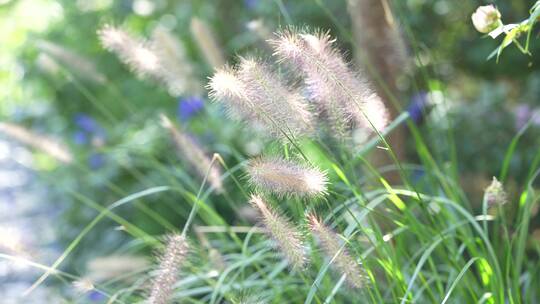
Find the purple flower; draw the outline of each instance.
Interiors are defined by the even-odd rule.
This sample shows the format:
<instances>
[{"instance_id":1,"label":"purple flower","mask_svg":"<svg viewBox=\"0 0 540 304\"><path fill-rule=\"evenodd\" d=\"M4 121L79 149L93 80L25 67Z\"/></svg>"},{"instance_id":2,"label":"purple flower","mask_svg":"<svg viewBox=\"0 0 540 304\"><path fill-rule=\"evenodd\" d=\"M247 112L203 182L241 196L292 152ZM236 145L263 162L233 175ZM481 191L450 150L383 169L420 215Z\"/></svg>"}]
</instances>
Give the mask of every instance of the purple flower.
<instances>
[{"instance_id":1,"label":"purple flower","mask_svg":"<svg viewBox=\"0 0 540 304\"><path fill-rule=\"evenodd\" d=\"M91 117L85 114L81 113L80 113L76 115L74 120L76 125L82 130L89 133L93 133L97 131L98 131L99 127L96 121Z\"/></svg>"},{"instance_id":2,"label":"purple flower","mask_svg":"<svg viewBox=\"0 0 540 304\"><path fill-rule=\"evenodd\" d=\"M409 114L411 118L415 123L419 123L422 122L425 113L427 109L426 109L429 103L428 96L426 92L421 92L412 96L411 99L409 106L407 107L407 111Z\"/></svg>"},{"instance_id":3,"label":"purple flower","mask_svg":"<svg viewBox=\"0 0 540 304\"><path fill-rule=\"evenodd\" d=\"M97 123L97 121L90 116L82 113L80 113L75 116L74 120L75 124L78 128L74 135L73 139L76 144L81 145L85 145L95 141L104 142L105 140L105 132L103 128Z\"/></svg>"},{"instance_id":4,"label":"purple flower","mask_svg":"<svg viewBox=\"0 0 540 304\"><path fill-rule=\"evenodd\" d=\"M245 5L247 9L252 10L256 9L258 5L259 1L260 0L244 0L244 5Z\"/></svg>"},{"instance_id":5,"label":"purple flower","mask_svg":"<svg viewBox=\"0 0 540 304\"><path fill-rule=\"evenodd\" d=\"M413 170L411 175L412 180L416 183L421 181L421 180L425 175L425 171L421 169L415 169L417 170Z\"/></svg>"},{"instance_id":6,"label":"purple flower","mask_svg":"<svg viewBox=\"0 0 540 304\"><path fill-rule=\"evenodd\" d=\"M535 108L533 112L532 113L532 124L534 124L536 126L540 126L540 108Z\"/></svg>"},{"instance_id":7,"label":"purple flower","mask_svg":"<svg viewBox=\"0 0 540 304\"><path fill-rule=\"evenodd\" d=\"M82 131L79 130L75 132L73 136L73 141L78 145L84 145L88 143L88 137L86 133Z\"/></svg>"},{"instance_id":8,"label":"purple flower","mask_svg":"<svg viewBox=\"0 0 540 304\"><path fill-rule=\"evenodd\" d=\"M191 97L182 98L179 100L177 112L178 115L181 120L187 120L202 110L204 106L204 104L203 100L199 97L195 96L191 96Z\"/></svg>"},{"instance_id":9,"label":"purple flower","mask_svg":"<svg viewBox=\"0 0 540 304\"><path fill-rule=\"evenodd\" d=\"M104 300L105 300L105 296L102 294L96 291L91 291L88 295L89 300L92 302L100 302Z\"/></svg>"},{"instance_id":10,"label":"purple flower","mask_svg":"<svg viewBox=\"0 0 540 304\"><path fill-rule=\"evenodd\" d=\"M531 107L527 104L520 104L514 108L515 124L516 129L519 130L525 126L525 125L531 117L532 116L532 112Z\"/></svg>"},{"instance_id":11,"label":"purple flower","mask_svg":"<svg viewBox=\"0 0 540 304\"><path fill-rule=\"evenodd\" d=\"M88 158L88 165L89 165L91 169L98 169L102 167L105 163L105 158L103 153L98 153L92 153Z\"/></svg>"}]
</instances>

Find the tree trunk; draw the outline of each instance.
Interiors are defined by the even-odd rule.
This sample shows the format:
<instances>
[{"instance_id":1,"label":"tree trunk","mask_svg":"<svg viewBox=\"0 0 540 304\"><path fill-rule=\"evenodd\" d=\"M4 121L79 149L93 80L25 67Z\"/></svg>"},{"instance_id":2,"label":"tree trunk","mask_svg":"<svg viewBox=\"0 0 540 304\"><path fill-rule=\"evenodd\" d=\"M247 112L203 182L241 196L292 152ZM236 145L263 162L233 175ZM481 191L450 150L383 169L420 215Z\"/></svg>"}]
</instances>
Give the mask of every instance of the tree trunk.
<instances>
[{"instance_id":1,"label":"tree trunk","mask_svg":"<svg viewBox=\"0 0 540 304\"><path fill-rule=\"evenodd\" d=\"M348 0L348 9L352 22L352 29L356 50L356 60L368 73L376 90L390 110L391 119L395 119L399 114L398 105L393 104L389 92L400 101L400 95L396 84L398 77L404 73L406 62L406 50L401 36L393 17L387 0ZM386 138L399 161L405 160L405 128L401 127L396 129ZM374 166L379 167L393 164L389 151L381 150L376 150L370 160ZM399 171L384 175L390 182L395 183L399 182Z\"/></svg>"}]
</instances>

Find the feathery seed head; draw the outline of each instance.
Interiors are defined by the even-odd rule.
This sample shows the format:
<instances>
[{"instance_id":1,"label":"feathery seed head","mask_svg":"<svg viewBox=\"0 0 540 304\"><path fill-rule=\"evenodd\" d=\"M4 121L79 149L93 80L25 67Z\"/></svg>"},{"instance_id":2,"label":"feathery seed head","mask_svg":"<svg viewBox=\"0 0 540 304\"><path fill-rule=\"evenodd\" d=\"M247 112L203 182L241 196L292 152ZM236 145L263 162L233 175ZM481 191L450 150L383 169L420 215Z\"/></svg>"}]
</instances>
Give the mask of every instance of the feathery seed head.
<instances>
[{"instance_id":1,"label":"feathery seed head","mask_svg":"<svg viewBox=\"0 0 540 304\"><path fill-rule=\"evenodd\" d=\"M251 184L260 190L272 193L281 196L293 196L310 198L320 196L326 194L328 181L326 174L318 169L279 158L260 158L251 160L247 169Z\"/></svg>"},{"instance_id":2,"label":"feathery seed head","mask_svg":"<svg viewBox=\"0 0 540 304\"><path fill-rule=\"evenodd\" d=\"M145 257L130 255L122 254L124 255L112 255L94 258L86 264L87 272L86 279L87 279L93 282L101 283L111 279L115 279L128 273L136 273L145 270L149 266L149 262Z\"/></svg>"},{"instance_id":3,"label":"feathery seed head","mask_svg":"<svg viewBox=\"0 0 540 304\"><path fill-rule=\"evenodd\" d=\"M159 66L156 72L156 76L167 88L169 93L173 96L179 96L186 93L193 94L197 94L201 93L202 88L201 84L194 75L194 68L187 56L184 45L168 30L159 26L153 30L151 37L151 49L157 56L159 60Z\"/></svg>"},{"instance_id":4,"label":"feathery seed head","mask_svg":"<svg viewBox=\"0 0 540 304\"><path fill-rule=\"evenodd\" d=\"M88 279L82 278L81 279L75 280L72 284L76 291L82 294L89 292L95 289L95 287L92 281Z\"/></svg>"},{"instance_id":5,"label":"feathery seed head","mask_svg":"<svg viewBox=\"0 0 540 304\"><path fill-rule=\"evenodd\" d=\"M127 32L111 25L107 24L98 30L98 36L103 47L108 50L112 52L116 52L121 49L122 49L128 46L125 44L130 44L133 42L132 39Z\"/></svg>"},{"instance_id":6,"label":"feathery seed head","mask_svg":"<svg viewBox=\"0 0 540 304\"><path fill-rule=\"evenodd\" d=\"M314 53L322 54L325 52L329 52L331 53L336 51L331 50L332 44L336 42L336 39L332 39L328 32L322 33L323 32L315 34L300 34L300 36L311 49Z\"/></svg>"},{"instance_id":7,"label":"feathery seed head","mask_svg":"<svg viewBox=\"0 0 540 304\"><path fill-rule=\"evenodd\" d=\"M293 29L288 29L281 32L275 33L276 37L275 39L269 39L268 42L274 49L274 55L281 61L293 61L302 59L302 53L303 49L302 42L300 38Z\"/></svg>"},{"instance_id":8,"label":"feathery seed head","mask_svg":"<svg viewBox=\"0 0 540 304\"><path fill-rule=\"evenodd\" d=\"M132 60L131 64L133 64L135 69L140 73L147 73L151 74L159 68L159 60L156 54L144 43L141 43L134 46L130 60Z\"/></svg>"},{"instance_id":9,"label":"feathery seed head","mask_svg":"<svg viewBox=\"0 0 540 304\"><path fill-rule=\"evenodd\" d=\"M226 66L217 70L211 78L209 84L208 88L210 89L210 97L214 100L221 101L225 101L229 99L238 98L242 98L245 94L245 88L243 84L237 76L235 72L232 68Z\"/></svg>"},{"instance_id":10,"label":"feathery seed head","mask_svg":"<svg viewBox=\"0 0 540 304\"><path fill-rule=\"evenodd\" d=\"M0 122L0 134L4 134L29 146L33 147L42 152L54 158L63 163L70 164L73 160L73 156L68 147L57 139L42 134L38 134L20 125L6 122Z\"/></svg>"},{"instance_id":11,"label":"feathery seed head","mask_svg":"<svg viewBox=\"0 0 540 304\"><path fill-rule=\"evenodd\" d=\"M189 250L189 246L185 236L177 234L168 237L166 247L160 258L160 262L156 277L154 279L148 302L152 304L166 304L170 302L170 298L172 294L174 284L176 283L178 274L184 262Z\"/></svg>"},{"instance_id":12,"label":"feathery seed head","mask_svg":"<svg viewBox=\"0 0 540 304\"><path fill-rule=\"evenodd\" d=\"M132 36L128 32L110 25L106 25L98 31L98 36L104 48L116 54L123 63L129 66L131 70L137 74L141 79L147 76L151 76L155 77L160 65L158 56L153 52L149 43Z\"/></svg>"},{"instance_id":13,"label":"feathery seed head","mask_svg":"<svg viewBox=\"0 0 540 304\"><path fill-rule=\"evenodd\" d=\"M353 288L360 288L364 286L365 278L359 264L352 258L347 250L340 242L341 237L328 227L314 214L309 214L308 218L310 229L314 235L318 238L323 251L328 258L333 259L331 266L337 272L341 275L345 275L345 279L349 286Z\"/></svg>"},{"instance_id":14,"label":"feathery seed head","mask_svg":"<svg viewBox=\"0 0 540 304\"><path fill-rule=\"evenodd\" d=\"M190 29L192 34L195 40L205 57L208 62L212 67L217 68L224 66L225 61L223 57L222 51L209 25L201 19L195 17L191 19Z\"/></svg>"},{"instance_id":15,"label":"feathery seed head","mask_svg":"<svg viewBox=\"0 0 540 304\"><path fill-rule=\"evenodd\" d=\"M221 172L217 164L213 163L211 159L207 157L206 153L192 138L175 127L169 118L165 114L160 114L161 125L168 131L181 157L185 158L189 164L193 167L201 178L203 178L208 174L207 180L213 188L218 192L223 192L223 184L221 178Z\"/></svg>"},{"instance_id":16,"label":"feathery seed head","mask_svg":"<svg viewBox=\"0 0 540 304\"><path fill-rule=\"evenodd\" d=\"M187 59L183 45L167 30L161 27L157 27L153 32L150 40L146 41L138 37L133 36L121 29L106 24L98 33L99 38L104 48L116 54L123 63L129 66L131 70L137 74L140 78L150 77L154 80L165 85L172 96L178 96L187 92L194 94L200 93L202 85L196 79L193 74L194 69Z\"/></svg>"},{"instance_id":17,"label":"feathery seed head","mask_svg":"<svg viewBox=\"0 0 540 304\"><path fill-rule=\"evenodd\" d=\"M238 70L238 76L245 86L249 97L252 101L256 111L260 112L259 115L266 123L275 136L282 137L284 132L289 136L295 137L301 135L309 135L314 131L313 118L306 101L300 93L285 86L283 81L279 75L271 69L268 64L252 58L242 58Z\"/></svg>"},{"instance_id":18,"label":"feathery seed head","mask_svg":"<svg viewBox=\"0 0 540 304\"><path fill-rule=\"evenodd\" d=\"M304 98L296 91L286 86L278 75L268 65L253 58L241 58L240 63L235 69L226 67L218 70L209 82L210 96L213 100L223 103L232 114L250 122L255 125L259 124L265 126L273 136L286 140L292 137L311 135L314 131L312 115Z\"/></svg>"},{"instance_id":19,"label":"feathery seed head","mask_svg":"<svg viewBox=\"0 0 540 304\"><path fill-rule=\"evenodd\" d=\"M297 270L304 268L307 261L302 240L302 235L291 222L267 205L259 195L251 195L250 204L257 210L260 215L261 221L269 237L273 239L278 248L287 259L292 268Z\"/></svg>"},{"instance_id":20,"label":"feathery seed head","mask_svg":"<svg viewBox=\"0 0 540 304\"><path fill-rule=\"evenodd\" d=\"M40 54L39 60L40 60L42 64L45 64L45 68L52 68L52 72L58 68L58 62L59 64L67 67L78 74L78 75L90 80L100 83L106 83L106 78L97 68L91 60L64 46L45 40L38 40L36 44L38 48L45 52L49 57L44 54ZM57 65L56 67L50 65Z\"/></svg>"},{"instance_id":21,"label":"feathery seed head","mask_svg":"<svg viewBox=\"0 0 540 304\"><path fill-rule=\"evenodd\" d=\"M160 122L163 128L168 129L173 128L174 126L170 119L164 114L162 112L159 116L160 118Z\"/></svg>"},{"instance_id":22,"label":"feathery seed head","mask_svg":"<svg viewBox=\"0 0 540 304\"><path fill-rule=\"evenodd\" d=\"M363 114L357 112L358 114L362 114L358 117L358 121L360 121L363 126L372 126L377 130L381 131L388 125L389 119L389 113L385 107L382 99L379 95L375 93L371 93L370 95L366 95L363 97L365 101L363 108Z\"/></svg>"},{"instance_id":23,"label":"feathery seed head","mask_svg":"<svg viewBox=\"0 0 540 304\"><path fill-rule=\"evenodd\" d=\"M281 61L286 62L303 77L309 97L317 107L320 117L326 120L339 135L356 128L364 128L372 131L373 129L382 130L386 125L388 121L387 111L382 101L359 74L352 71L343 57L334 46L335 40L326 32L317 32L311 33L303 31L286 30L277 34L278 38L269 42L274 48L274 54Z\"/></svg>"},{"instance_id":24,"label":"feathery seed head","mask_svg":"<svg viewBox=\"0 0 540 304\"><path fill-rule=\"evenodd\" d=\"M502 183L498 181L496 177L493 177L493 179L491 183L486 189L484 195L485 199L490 207L503 205L507 203L507 195L503 187Z\"/></svg>"}]
</instances>

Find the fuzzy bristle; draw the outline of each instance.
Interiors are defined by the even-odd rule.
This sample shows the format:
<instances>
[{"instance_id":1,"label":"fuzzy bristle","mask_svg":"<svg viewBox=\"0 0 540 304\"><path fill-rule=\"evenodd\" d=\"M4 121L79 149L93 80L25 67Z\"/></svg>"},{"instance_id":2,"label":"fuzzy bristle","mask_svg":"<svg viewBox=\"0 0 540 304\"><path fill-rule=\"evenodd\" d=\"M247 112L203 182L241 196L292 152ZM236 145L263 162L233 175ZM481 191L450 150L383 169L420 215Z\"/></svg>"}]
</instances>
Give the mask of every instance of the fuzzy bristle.
<instances>
[{"instance_id":1,"label":"fuzzy bristle","mask_svg":"<svg viewBox=\"0 0 540 304\"><path fill-rule=\"evenodd\" d=\"M104 48L116 54L122 62L128 66L139 78L150 78L159 83L164 84L171 96L179 96L185 93L196 94L200 94L202 86L193 74L194 69L187 58L184 48L180 41L173 36L169 31L161 27L156 27L150 40L146 40L132 35L120 28L109 25L106 25L98 31L99 38Z\"/></svg>"},{"instance_id":2,"label":"fuzzy bristle","mask_svg":"<svg viewBox=\"0 0 540 304\"><path fill-rule=\"evenodd\" d=\"M233 102L240 101L238 105L234 105L231 107L241 107L247 97L245 94L246 89L244 85L241 81L237 76L233 68L227 66L220 69L218 69L210 79L208 88L211 90L209 94L212 99L221 102Z\"/></svg>"},{"instance_id":3,"label":"fuzzy bristle","mask_svg":"<svg viewBox=\"0 0 540 304\"><path fill-rule=\"evenodd\" d=\"M49 55L57 62L61 65L67 67L72 71L76 72L78 76L80 76L98 83L105 83L107 79L97 68L93 61L86 57L62 45L46 40L38 40L36 43L37 47L45 53Z\"/></svg>"},{"instance_id":4,"label":"fuzzy bristle","mask_svg":"<svg viewBox=\"0 0 540 304\"><path fill-rule=\"evenodd\" d=\"M292 268L296 270L303 269L307 261L302 240L302 235L291 222L267 205L259 195L252 195L250 201L251 205L258 211L262 223L267 233L275 242L278 248L283 254L285 256Z\"/></svg>"},{"instance_id":5,"label":"fuzzy bristle","mask_svg":"<svg viewBox=\"0 0 540 304\"><path fill-rule=\"evenodd\" d=\"M273 193L281 197L286 196L307 197L311 198L324 195L327 190L327 177L325 173L316 168L286 160L279 158L260 158L251 160L247 169L251 183L257 188L262 191Z\"/></svg>"},{"instance_id":6,"label":"fuzzy bristle","mask_svg":"<svg viewBox=\"0 0 540 304\"><path fill-rule=\"evenodd\" d=\"M106 25L98 31L99 38L104 48L116 54L123 63L130 67L131 70L141 78L148 76L155 76L160 66L159 58L151 48L151 46L148 42L133 36L124 30L110 25Z\"/></svg>"},{"instance_id":7,"label":"fuzzy bristle","mask_svg":"<svg viewBox=\"0 0 540 304\"><path fill-rule=\"evenodd\" d=\"M4 134L22 143L35 148L40 151L64 163L68 164L72 163L74 158L69 148L57 139L55 138L49 137L43 134L38 134L29 129L17 124L5 122L0 122L0 134Z\"/></svg>"},{"instance_id":8,"label":"fuzzy bristle","mask_svg":"<svg viewBox=\"0 0 540 304\"><path fill-rule=\"evenodd\" d=\"M141 256L124 254L120 255L112 255L93 258L87 262L87 273L86 278L93 282L102 283L106 281L111 280L123 275L130 273L137 273L143 271L148 268L149 262L147 259Z\"/></svg>"},{"instance_id":9,"label":"fuzzy bristle","mask_svg":"<svg viewBox=\"0 0 540 304\"><path fill-rule=\"evenodd\" d=\"M236 68L226 67L218 70L211 79L209 84L210 96L213 100L224 104L233 115L257 125L263 125L275 137L285 140L301 136L310 136L314 131L313 118L306 101L299 92L285 85L280 77L267 64L252 58L241 58L240 63Z\"/></svg>"},{"instance_id":10,"label":"fuzzy bristle","mask_svg":"<svg viewBox=\"0 0 540 304\"><path fill-rule=\"evenodd\" d=\"M156 27L151 36L151 49L157 56L159 60L159 68L156 72L156 75L167 88L170 95L177 96L187 93L194 95L200 94L203 88L202 84L196 78L194 74L195 69L188 59L184 45L169 31L162 27Z\"/></svg>"},{"instance_id":11,"label":"fuzzy bristle","mask_svg":"<svg viewBox=\"0 0 540 304\"><path fill-rule=\"evenodd\" d=\"M111 25L107 24L101 28L98 32L98 36L101 43L104 48L112 52L119 52L124 51L123 49L136 42L126 31Z\"/></svg>"},{"instance_id":12,"label":"fuzzy bristle","mask_svg":"<svg viewBox=\"0 0 540 304\"><path fill-rule=\"evenodd\" d=\"M196 169L196 171L201 178L204 178L208 171L208 181L213 188L218 192L223 192L223 186L221 178L221 172L217 164L213 163L211 159L207 156L205 151L190 137L174 126L168 117L161 113L160 117L162 126L169 131L171 138L179 152L180 156L188 161L190 165Z\"/></svg>"},{"instance_id":13,"label":"fuzzy bristle","mask_svg":"<svg viewBox=\"0 0 540 304\"><path fill-rule=\"evenodd\" d=\"M215 68L219 68L223 66L225 62L223 56L222 51L209 25L201 19L194 17L191 21L190 25L190 29L193 36L200 49L204 55L207 61L211 66Z\"/></svg>"},{"instance_id":14,"label":"fuzzy bristle","mask_svg":"<svg viewBox=\"0 0 540 304\"><path fill-rule=\"evenodd\" d=\"M501 206L507 203L507 195L505 191L501 182L495 177L493 177L491 184L485 189L484 196L488 206L492 207Z\"/></svg>"},{"instance_id":15,"label":"fuzzy bristle","mask_svg":"<svg viewBox=\"0 0 540 304\"><path fill-rule=\"evenodd\" d=\"M353 288L360 288L364 286L365 278L359 264L353 259L345 248L343 248L339 241L340 239L339 235L323 224L321 220L314 214L310 214L308 217L311 231L319 240L323 251L327 257L335 259L331 265L340 275L345 275L345 279L349 286Z\"/></svg>"},{"instance_id":16,"label":"fuzzy bristle","mask_svg":"<svg viewBox=\"0 0 540 304\"><path fill-rule=\"evenodd\" d=\"M388 124L388 113L381 99L370 87L361 75L351 70L343 57L334 46L335 41L328 33L318 32L312 33L287 30L277 34L277 38L269 41L274 48L274 54L281 62L285 62L303 77L309 97L317 106L319 115L329 122L334 131L341 135L347 131L360 128L372 131L376 130L381 131Z\"/></svg>"},{"instance_id":17,"label":"fuzzy bristle","mask_svg":"<svg viewBox=\"0 0 540 304\"><path fill-rule=\"evenodd\" d=\"M156 277L153 282L152 288L148 299L148 303L153 304L165 304L170 303L170 299L172 295L174 285L176 282L181 267L184 263L189 250L189 246L184 235L170 235L168 238L165 250L164 251L160 258L160 262Z\"/></svg>"}]
</instances>

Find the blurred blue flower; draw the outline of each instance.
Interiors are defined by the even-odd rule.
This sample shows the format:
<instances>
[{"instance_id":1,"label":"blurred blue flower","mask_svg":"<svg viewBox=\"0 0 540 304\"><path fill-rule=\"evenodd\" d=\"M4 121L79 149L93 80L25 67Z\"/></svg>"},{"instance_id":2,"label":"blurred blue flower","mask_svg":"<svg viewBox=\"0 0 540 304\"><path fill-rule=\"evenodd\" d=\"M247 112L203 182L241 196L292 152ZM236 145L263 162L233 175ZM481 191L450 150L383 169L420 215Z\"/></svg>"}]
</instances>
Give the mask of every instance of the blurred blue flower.
<instances>
[{"instance_id":1,"label":"blurred blue flower","mask_svg":"<svg viewBox=\"0 0 540 304\"><path fill-rule=\"evenodd\" d=\"M105 300L105 296L102 294L96 291L91 291L88 295L89 300L92 302L100 302Z\"/></svg>"},{"instance_id":2,"label":"blurred blue flower","mask_svg":"<svg viewBox=\"0 0 540 304\"><path fill-rule=\"evenodd\" d=\"M408 112L411 118L415 123L421 123L427 110L428 100L428 96L426 92L419 92L411 97L411 100L407 108L407 112Z\"/></svg>"},{"instance_id":3,"label":"blurred blue flower","mask_svg":"<svg viewBox=\"0 0 540 304\"><path fill-rule=\"evenodd\" d=\"M540 126L540 108L533 108L527 104L519 104L513 110L515 118L515 126L516 130L519 130L525 126L530 120L532 125Z\"/></svg>"},{"instance_id":4,"label":"blurred blue flower","mask_svg":"<svg viewBox=\"0 0 540 304\"><path fill-rule=\"evenodd\" d=\"M415 169L412 171L411 178L415 183L417 183L421 181L421 180L425 175L425 171L421 169Z\"/></svg>"},{"instance_id":5,"label":"blurred blue flower","mask_svg":"<svg viewBox=\"0 0 540 304\"><path fill-rule=\"evenodd\" d=\"M91 169L98 169L104 166L105 162L105 157L103 153L96 152L98 153L92 153L88 158L88 164Z\"/></svg>"},{"instance_id":6,"label":"blurred blue flower","mask_svg":"<svg viewBox=\"0 0 540 304\"><path fill-rule=\"evenodd\" d=\"M100 129L96 121L91 117L85 114L81 113L80 113L76 115L74 120L76 125L81 129L86 132L91 133L97 132L99 128Z\"/></svg>"},{"instance_id":7,"label":"blurred blue flower","mask_svg":"<svg viewBox=\"0 0 540 304\"><path fill-rule=\"evenodd\" d=\"M256 9L257 6L259 2L259 0L244 0L244 4L247 9L252 10Z\"/></svg>"},{"instance_id":8,"label":"blurred blue flower","mask_svg":"<svg viewBox=\"0 0 540 304\"><path fill-rule=\"evenodd\" d=\"M78 145L85 146L85 148L89 153L87 160L89 167L94 170L101 168L105 165L105 155L97 150L105 145L106 135L105 131L98 123L95 119L88 115L83 113L80 113L74 116L74 122L77 128L73 136L73 141ZM88 146L91 149L87 149Z\"/></svg>"},{"instance_id":9,"label":"blurred blue flower","mask_svg":"<svg viewBox=\"0 0 540 304\"><path fill-rule=\"evenodd\" d=\"M82 131L79 130L75 132L73 136L73 141L74 139L75 144L80 145L84 145L88 143L88 137L86 133Z\"/></svg>"},{"instance_id":10,"label":"blurred blue flower","mask_svg":"<svg viewBox=\"0 0 540 304\"><path fill-rule=\"evenodd\" d=\"M97 123L97 121L87 114L80 113L75 116L74 120L75 124L78 128L74 135L73 139L75 143L79 145L83 145L92 144L97 142L104 143L106 138L105 130Z\"/></svg>"},{"instance_id":11,"label":"blurred blue flower","mask_svg":"<svg viewBox=\"0 0 540 304\"><path fill-rule=\"evenodd\" d=\"M190 96L192 97L181 98L179 101L177 110L177 114L181 120L187 120L202 110L204 106L204 102L200 97L194 96Z\"/></svg>"},{"instance_id":12,"label":"blurred blue flower","mask_svg":"<svg viewBox=\"0 0 540 304\"><path fill-rule=\"evenodd\" d=\"M531 117L532 115L532 111L531 107L527 104L520 104L514 108L515 123L515 127L518 131L519 130L525 126L525 125Z\"/></svg>"}]
</instances>

